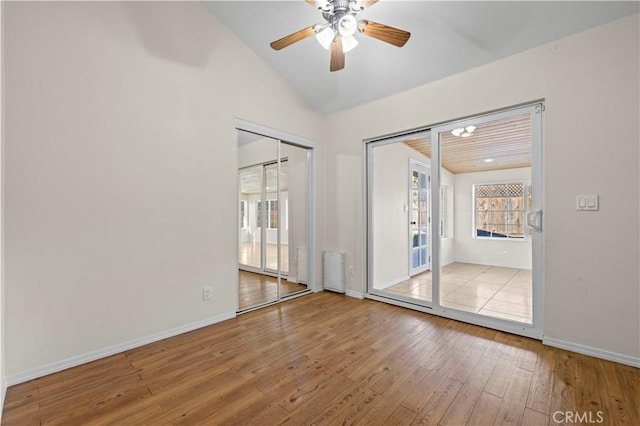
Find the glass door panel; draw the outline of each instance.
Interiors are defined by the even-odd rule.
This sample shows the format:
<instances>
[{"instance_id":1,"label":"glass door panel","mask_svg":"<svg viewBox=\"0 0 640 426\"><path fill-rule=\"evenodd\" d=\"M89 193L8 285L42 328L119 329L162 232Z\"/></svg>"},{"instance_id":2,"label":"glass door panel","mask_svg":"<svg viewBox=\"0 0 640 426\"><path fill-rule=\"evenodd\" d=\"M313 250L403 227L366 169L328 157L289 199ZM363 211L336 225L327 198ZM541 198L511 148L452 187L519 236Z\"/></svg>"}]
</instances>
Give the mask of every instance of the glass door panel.
<instances>
[{"instance_id":1,"label":"glass door panel","mask_svg":"<svg viewBox=\"0 0 640 426\"><path fill-rule=\"evenodd\" d=\"M264 191L265 195L264 204L264 222L263 220L265 238L263 246L265 261L265 270L274 274L278 272L279 266L278 248L279 212L279 193L278 188L279 183L278 174L279 164L278 162L264 165L265 179L265 186Z\"/></svg>"},{"instance_id":2,"label":"glass door panel","mask_svg":"<svg viewBox=\"0 0 640 426\"><path fill-rule=\"evenodd\" d=\"M274 262L274 249L269 245L275 238L269 227L277 223L277 181L274 177L272 169L278 158L278 140L238 130L239 222L238 262L239 268L238 310L245 310L278 300L277 257Z\"/></svg>"},{"instance_id":3,"label":"glass door panel","mask_svg":"<svg viewBox=\"0 0 640 426\"><path fill-rule=\"evenodd\" d=\"M309 173L308 158L309 154L308 149L284 142L280 142L280 186L279 207L280 219L279 224L280 246L280 297L286 297L307 290L308 252L308 207L309 203L308 192Z\"/></svg>"},{"instance_id":4,"label":"glass door panel","mask_svg":"<svg viewBox=\"0 0 640 426\"><path fill-rule=\"evenodd\" d=\"M261 204L261 193L263 173L262 166L250 166L239 171L239 204L240 217L239 220L240 227L239 232L239 264L247 268L251 268L255 270L262 270L261 234L259 225Z\"/></svg>"},{"instance_id":5,"label":"glass door panel","mask_svg":"<svg viewBox=\"0 0 640 426\"><path fill-rule=\"evenodd\" d=\"M433 140L436 144L432 166L439 170L434 189L440 191L441 197L437 201L438 223L433 225L434 245L438 246L434 257L436 300L441 309L460 311L488 318L492 321L507 321L527 325L533 325L533 228L526 223L533 205L532 147L534 136L535 110L532 106L458 122L432 129ZM455 222L455 252L451 243L451 222ZM455 201L453 210L447 196L455 186Z\"/></svg>"},{"instance_id":6,"label":"glass door panel","mask_svg":"<svg viewBox=\"0 0 640 426\"><path fill-rule=\"evenodd\" d=\"M417 145L430 146L429 132L423 132L370 147L368 157L368 216L369 242L368 289L370 293L385 297L429 307L432 298L430 262L430 246L429 229L431 206L429 180L429 157L415 149Z\"/></svg>"}]
</instances>

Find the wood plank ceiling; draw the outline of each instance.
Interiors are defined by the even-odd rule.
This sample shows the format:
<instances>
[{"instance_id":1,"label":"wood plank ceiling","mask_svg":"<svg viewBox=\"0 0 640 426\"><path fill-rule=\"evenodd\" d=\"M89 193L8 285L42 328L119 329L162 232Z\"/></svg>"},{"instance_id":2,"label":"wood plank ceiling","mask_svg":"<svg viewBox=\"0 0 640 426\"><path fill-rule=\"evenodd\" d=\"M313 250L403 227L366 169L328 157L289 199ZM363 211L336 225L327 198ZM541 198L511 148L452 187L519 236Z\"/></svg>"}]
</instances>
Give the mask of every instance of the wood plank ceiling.
<instances>
[{"instance_id":1,"label":"wood plank ceiling","mask_svg":"<svg viewBox=\"0 0 640 426\"><path fill-rule=\"evenodd\" d=\"M478 125L472 135L468 137L457 137L448 132L442 135L441 155L443 167L454 174L497 170L526 167L531 167L531 126L530 117L528 114ZM405 141L408 146L431 158L431 141L429 135L427 137ZM484 161L492 158L493 161Z\"/></svg>"}]
</instances>

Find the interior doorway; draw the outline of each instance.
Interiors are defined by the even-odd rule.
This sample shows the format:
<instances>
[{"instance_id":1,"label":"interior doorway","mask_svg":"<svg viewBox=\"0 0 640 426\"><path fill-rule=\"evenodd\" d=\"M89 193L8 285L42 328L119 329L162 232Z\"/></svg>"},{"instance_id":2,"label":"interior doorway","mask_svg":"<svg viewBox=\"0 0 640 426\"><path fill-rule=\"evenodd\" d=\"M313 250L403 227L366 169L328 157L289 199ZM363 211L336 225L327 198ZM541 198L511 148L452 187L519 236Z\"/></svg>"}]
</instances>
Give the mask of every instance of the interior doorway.
<instances>
[{"instance_id":1,"label":"interior doorway","mask_svg":"<svg viewBox=\"0 0 640 426\"><path fill-rule=\"evenodd\" d=\"M367 141L367 245L368 249L367 292L369 297L534 337L541 335L542 305L542 120L543 104L535 104L442 124L388 139ZM420 163L429 166L430 183L424 191L420 183L421 175L414 165ZM410 247L408 259L404 265L395 248L404 242ZM417 226L428 222L427 244L423 244L422 232ZM409 173L409 184L396 179L396 175ZM422 262L422 248L431 255L430 261ZM393 231L401 228L402 219L410 234ZM406 200L397 197L399 193L409 194ZM425 208L421 210L420 197L425 200Z\"/></svg>"},{"instance_id":2,"label":"interior doorway","mask_svg":"<svg viewBox=\"0 0 640 426\"><path fill-rule=\"evenodd\" d=\"M238 287L238 312L244 311L279 301L285 298L309 292L311 281L309 274L310 266L310 242L312 238L313 223L310 219L312 199L309 191L312 181L311 148L243 129L238 129L238 265L239 272Z\"/></svg>"}]
</instances>

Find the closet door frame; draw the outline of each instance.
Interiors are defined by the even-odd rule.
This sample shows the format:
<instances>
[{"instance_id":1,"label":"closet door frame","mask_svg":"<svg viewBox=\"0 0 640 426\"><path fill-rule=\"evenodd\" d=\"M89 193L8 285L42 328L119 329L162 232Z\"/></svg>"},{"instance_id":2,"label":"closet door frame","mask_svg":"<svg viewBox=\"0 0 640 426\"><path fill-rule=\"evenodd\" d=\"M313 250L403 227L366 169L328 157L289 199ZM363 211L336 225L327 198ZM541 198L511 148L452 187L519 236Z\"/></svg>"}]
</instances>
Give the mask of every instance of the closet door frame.
<instances>
[{"instance_id":1,"label":"closet door frame","mask_svg":"<svg viewBox=\"0 0 640 426\"><path fill-rule=\"evenodd\" d=\"M308 169L307 196L307 210L308 214L307 223L307 232L308 240L307 259L308 263L307 268L307 287L309 291L316 292L322 290L321 284L316 279L316 259L318 255L316 248L316 220L316 144L313 140L299 136L283 131L242 119L238 118L235 120L236 139L237 135L237 131L244 131L278 140L278 160L280 155L280 144L284 143L306 149L307 151ZM291 297L307 294L309 292L301 292L285 297L285 300ZM239 247L239 239L236 237L236 253L238 253ZM238 278L236 278L235 287L237 289L239 285ZM239 218L239 211L236 211L236 218ZM280 302L283 299L279 298L274 303ZM280 166L278 161L278 180ZM278 239L280 239L280 232L278 232ZM238 146L238 141L236 140L236 146ZM280 198L279 190L278 192L278 198ZM239 209L239 205L235 208ZM238 302L236 299L236 307Z\"/></svg>"}]
</instances>

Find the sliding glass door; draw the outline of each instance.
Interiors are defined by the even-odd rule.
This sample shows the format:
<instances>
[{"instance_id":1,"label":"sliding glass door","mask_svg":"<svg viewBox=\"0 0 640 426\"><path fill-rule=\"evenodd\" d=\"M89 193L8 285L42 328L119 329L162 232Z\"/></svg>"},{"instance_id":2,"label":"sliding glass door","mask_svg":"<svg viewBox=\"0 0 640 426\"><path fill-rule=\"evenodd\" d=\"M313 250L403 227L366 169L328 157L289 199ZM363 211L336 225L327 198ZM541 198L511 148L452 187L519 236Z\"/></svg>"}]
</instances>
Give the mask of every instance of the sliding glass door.
<instances>
[{"instance_id":1,"label":"sliding glass door","mask_svg":"<svg viewBox=\"0 0 640 426\"><path fill-rule=\"evenodd\" d=\"M426 307L431 306L432 294L430 223L431 213L430 158L424 153L411 146L420 145L427 148L431 145L428 131L391 139L375 144L370 144L367 151L368 159L368 289L369 293Z\"/></svg>"},{"instance_id":2,"label":"sliding glass door","mask_svg":"<svg viewBox=\"0 0 640 426\"><path fill-rule=\"evenodd\" d=\"M367 287L370 295L471 322L532 336L540 334L542 315L542 118L543 104L535 104L448 123L383 141L369 141L367 148L368 270ZM406 266L402 267L402 240L410 247ZM408 173L410 178L402 192L400 177ZM420 183L430 178L426 189ZM426 221L427 233L420 228ZM405 200L397 194L409 194ZM401 233L403 226L409 233ZM426 241L421 238L428 233Z\"/></svg>"}]
</instances>

